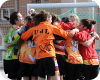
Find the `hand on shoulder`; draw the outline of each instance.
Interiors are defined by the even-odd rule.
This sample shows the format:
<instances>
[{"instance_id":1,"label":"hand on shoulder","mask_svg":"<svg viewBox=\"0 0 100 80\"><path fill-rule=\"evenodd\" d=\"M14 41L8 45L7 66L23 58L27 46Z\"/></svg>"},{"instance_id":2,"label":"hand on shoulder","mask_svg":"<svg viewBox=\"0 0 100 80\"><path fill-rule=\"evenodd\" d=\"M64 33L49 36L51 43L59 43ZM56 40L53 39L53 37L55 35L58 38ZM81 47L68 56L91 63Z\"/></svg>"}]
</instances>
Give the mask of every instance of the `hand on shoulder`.
<instances>
[{"instance_id":1,"label":"hand on shoulder","mask_svg":"<svg viewBox=\"0 0 100 80\"><path fill-rule=\"evenodd\" d=\"M31 9L27 12L30 14L34 13L35 11L36 13L35 9Z\"/></svg>"}]
</instances>

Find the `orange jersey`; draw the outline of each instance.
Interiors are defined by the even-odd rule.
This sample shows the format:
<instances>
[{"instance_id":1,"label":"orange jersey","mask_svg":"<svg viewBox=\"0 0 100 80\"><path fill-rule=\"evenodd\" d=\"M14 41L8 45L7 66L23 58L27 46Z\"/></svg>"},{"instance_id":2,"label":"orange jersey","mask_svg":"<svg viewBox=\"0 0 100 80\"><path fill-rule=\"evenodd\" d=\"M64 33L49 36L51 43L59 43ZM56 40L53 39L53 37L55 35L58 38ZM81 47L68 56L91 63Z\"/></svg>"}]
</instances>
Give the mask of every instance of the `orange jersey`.
<instances>
[{"instance_id":1,"label":"orange jersey","mask_svg":"<svg viewBox=\"0 0 100 80\"><path fill-rule=\"evenodd\" d=\"M62 25L57 24L56 27L60 29L62 29L61 26Z\"/></svg>"},{"instance_id":2,"label":"orange jersey","mask_svg":"<svg viewBox=\"0 0 100 80\"><path fill-rule=\"evenodd\" d=\"M87 59L83 61L83 64L88 65L99 65L99 60L97 59Z\"/></svg>"},{"instance_id":3,"label":"orange jersey","mask_svg":"<svg viewBox=\"0 0 100 80\"><path fill-rule=\"evenodd\" d=\"M56 51L56 54L65 55L65 52L61 51Z\"/></svg>"},{"instance_id":4,"label":"orange jersey","mask_svg":"<svg viewBox=\"0 0 100 80\"><path fill-rule=\"evenodd\" d=\"M36 51L34 46L33 45L33 41L29 40L28 41L24 41L24 42L21 46L20 54L19 57L19 61L22 62L30 64L35 64L36 62Z\"/></svg>"},{"instance_id":5,"label":"orange jersey","mask_svg":"<svg viewBox=\"0 0 100 80\"><path fill-rule=\"evenodd\" d=\"M78 41L76 41L69 35L67 39L65 40L64 41L65 46L66 44L66 48L68 55L68 59L65 60L68 62L74 64L83 64L82 56L80 54L78 48Z\"/></svg>"},{"instance_id":6,"label":"orange jersey","mask_svg":"<svg viewBox=\"0 0 100 80\"><path fill-rule=\"evenodd\" d=\"M49 57L54 57L55 55L55 49L53 45L53 40L55 39L53 35L54 34L64 37L66 39L68 34L70 33L68 32L66 32L62 29L60 29L55 26L54 26L51 24L47 22L40 22L40 24L39 25L34 27L23 33L22 33L21 37L23 40L27 40L29 37L33 35L32 41L33 39L34 41L35 42L37 46L36 47L36 59L39 59Z\"/></svg>"}]
</instances>

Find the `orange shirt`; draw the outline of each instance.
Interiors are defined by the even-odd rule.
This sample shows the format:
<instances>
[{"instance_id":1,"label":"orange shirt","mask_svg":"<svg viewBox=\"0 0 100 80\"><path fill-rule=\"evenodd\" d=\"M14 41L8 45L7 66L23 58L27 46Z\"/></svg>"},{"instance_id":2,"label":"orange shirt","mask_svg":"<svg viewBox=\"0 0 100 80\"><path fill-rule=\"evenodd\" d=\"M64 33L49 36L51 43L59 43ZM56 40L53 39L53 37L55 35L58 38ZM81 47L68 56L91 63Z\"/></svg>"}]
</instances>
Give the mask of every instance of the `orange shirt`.
<instances>
[{"instance_id":1,"label":"orange shirt","mask_svg":"<svg viewBox=\"0 0 100 80\"><path fill-rule=\"evenodd\" d=\"M30 64L35 64L36 62L36 50L35 46L32 45L34 44L33 41L29 40L28 41L24 41L24 42L21 46L20 54L19 57L19 61L22 62Z\"/></svg>"},{"instance_id":2,"label":"orange shirt","mask_svg":"<svg viewBox=\"0 0 100 80\"><path fill-rule=\"evenodd\" d=\"M97 59L87 59L83 61L83 64L88 65L99 65L99 60Z\"/></svg>"},{"instance_id":3,"label":"orange shirt","mask_svg":"<svg viewBox=\"0 0 100 80\"><path fill-rule=\"evenodd\" d=\"M62 29L61 26L62 25L57 24L56 27L60 29Z\"/></svg>"},{"instance_id":4,"label":"orange shirt","mask_svg":"<svg viewBox=\"0 0 100 80\"><path fill-rule=\"evenodd\" d=\"M51 24L47 22L40 22L40 24L39 25L34 27L23 33L22 33L21 37L23 40L27 40L29 37L33 35L32 41L33 39L34 41L35 42L37 46L36 47L36 59L39 59L49 57L54 57L55 55L55 49L53 45L53 40L55 39L53 35L54 34L64 37L66 39L68 34L70 33L68 32L66 32L62 29L60 29L55 26L54 26Z\"/></svg>"},{"instance_id":5,"label":"orange shirt","mask_svg":"<svg viewBox=\"0 0 100 80\"><path fill-rule=\"evenodd\" d=\"M65 52L61 51L56 51L56 54L65 55Z\"/></svg>"},{"instance_id":6,"label":"orange shirt","mask_svg":"<svg viewBox=\"0 0 100 80\"><path fill-rule=\"evenodd\" d=\"M83 64L82 56L80 54L78 48L78 41L75 41L71 36L70 38L70 34L66 40L64 40L64 44L66 45L66 49L68 54L68 59L66 59L66 63L67 62L74 64Z\"/></svg>"}]
</instances>

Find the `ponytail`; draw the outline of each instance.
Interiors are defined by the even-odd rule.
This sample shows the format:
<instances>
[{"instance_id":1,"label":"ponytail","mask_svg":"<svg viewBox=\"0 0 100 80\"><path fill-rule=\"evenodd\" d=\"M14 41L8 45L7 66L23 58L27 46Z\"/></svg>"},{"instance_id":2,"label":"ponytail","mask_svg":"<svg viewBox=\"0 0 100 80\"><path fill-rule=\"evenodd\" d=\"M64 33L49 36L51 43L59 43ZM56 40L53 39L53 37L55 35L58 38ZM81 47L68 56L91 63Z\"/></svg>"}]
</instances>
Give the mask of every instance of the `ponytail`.
<instances>
[{"instance_id":1,"label":"ponytail","mask_svg":"<svg viewBox=\"0 0 100 80\"><path fill-rule=\"evenodd\" d=\"M92 27L92 25L96 24L96 21L94 20L82 19L81 21L83 24L85 26L89 29L93 28Z\"/></svg>"},{"instance_id":2,"label":"ponytail","mask_svg":"<svg viewBox=\"0 0 100 80\"><path fill-rule=\"evenodd\" d=\"M50 13L45 11L46 10L42 10L40 13L35 15L34 18L34 24L35 26L39 25L40 22L42 22L46 21L47 17L51 18L49 17L51 17Z\"/></svg>"},{"instance_id":3,"label":"ponytail","mask_svg":"<svg viewBox=\"0 0 100 80\"><path fill-rule=\"evenodd\" d=\"M59 16L57 14L51 13L52 19L52 24L55 22L59 22L57 23L61 22L61 20Z\"/></svg>"},{"instance_id":4,"label":"ponytail","mask_svg":"<svg viewBox=\"0 0 100 80\"><path fill-rule=\"evenodd\" d=\"M9 19L11 18L6 15L2 16L7 20L11 20Z\"/></svg>"}]
</instances>

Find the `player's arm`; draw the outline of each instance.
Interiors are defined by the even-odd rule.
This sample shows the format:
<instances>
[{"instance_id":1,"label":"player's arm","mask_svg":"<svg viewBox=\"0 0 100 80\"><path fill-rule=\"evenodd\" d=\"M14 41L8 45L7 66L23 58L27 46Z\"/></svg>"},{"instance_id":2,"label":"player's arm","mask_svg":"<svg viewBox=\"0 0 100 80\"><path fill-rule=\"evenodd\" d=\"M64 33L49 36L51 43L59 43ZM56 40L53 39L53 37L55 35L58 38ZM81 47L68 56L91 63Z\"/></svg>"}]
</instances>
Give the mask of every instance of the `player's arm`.
<instances>
[{"instance_id":1,"label":"player's arm","mask_svg":"<svg viewBox=\"0 0 100 80\"><path fill-rule=\"evenodd\" d=\"M15 38L14 39L12 42L8 43L5 44L6 49L7 48L13 46L18 43L18 42L20 38L20 36L18 36ZM14 37L15 37L15 36L14 35Z\"/></svg>"},{"instance_id":2,"label":"player's arm","mask_svg":"<svg viewBox=\"0 0 100 80\"><path fill-rule=\"evenodd\" d=\"M20 35L19 37L18 33L16 33L15 36L12 37L12 41L11 42L6 44L6 46L5 44L6 48L13 46L18 43L19 39L20 41ZM17 31L18 32L20 29L17 30Z\"/></svg>"},{"instance_id":3,"label":"player's arm","mask_svg":"<svg viewBox=\"0 0 100 80\"><path fill-rule=\"evenodd\" d=\"M9 33L5 36L4 41L5 43L9 43L8 42Z\"/></svg>"},{"instance_id":4,"label":"player's arm","mask_svg":"<svg viewBox=\"0 0 100 80\"><path fill-rule=\"evenodd\" d=\"M64 50L64 46L60 46L56 44L54 44L54 47L60 49L60 50Z\"/></svg>"},{"instance_id":5,"label":"player's arm","mask_svg":"<svg viewBox=\"0 0 100 80\"><path fill-rule=\"evenodd\" d=\"M83 42L82 41L82 45L86 46L86 47L90 46L95 39L99 40L99 36L95 31L92 35L92 38L90 40Z\"/></svg>"},{"instance_id":6,"label":"player's arm","mask_svg":"<svg viewBox=\"0 0 100 80\"><path fill-rule=\"evenodd\" d=\"M5 44L5 48L7 48L13 46L11 43L12 42L8 43L8 40L9 34L7 34L4 40Z\"/></svg>"},{"instance_id":7,"label":"player's arm","mask_svg":"<svg viewBox=\"0 0 100 80\"><path fill-rule=\"evenodd\" d=\"M52 26L53 35L54 34L59 35L60 36L66 39L67 39L69 32L67 31L62 30L64 29L60 29L55 26Z\"/></svg>"},{"instance_id":8,"label":"player's arm","mask_svg":"<svg viewBox=\"0 0 100 80\"><path fill-rule=\"evenodd\" d=\"M20 40L21 37L20 37L22 33L25 32L28 29L28 26L23 26L22 29L17 29L18 27L16 28L17 29L17 33L13 36L12 42L11 42L5 45L7 49L9 47L13 46L18 43L19 40ZM16 26L16 25L15 25ZM14 28L15 28L15 27Z\"/></svg>"},{"instance_id":9,"label":"player's arm","mask_svg":"<svg viewBox=\"0 0 100 80\"><path fill-rule=\"evenodd\" d=\"M72 38L73 36L74 38L75 32L79 32L80 31L76 28L72 30L71 30L69 34Z\"/></svg>"},{"instance_id":10,"label":"player's arm","mask_svg":"<svg viewBox=\"0 0 100 80\"><path fill-rule=\"evenodd\" d=\"M29 29L25 32L21 34L21 38L22 40L26 40L30 38L33 34L34 28L31 28Z\"/></svg>"},{"instance_id":11,"label":"player's arm","mask_svg":"<svg viewBox=\"0 0 100 80\"><path fill-rule=\"evenodd\" d=\"M100 39L99 35L98 35L95 31L93 35L97 36L96 37L95 39L98 40Z\"/></svg>"},{"instance_id":12,"label":"player's arm","mask_svg":"<svg viewBox=\"0 0 100 80\"><path fill-rule=\"evenodd\" d=\"M90 40L83 42L82 41L82 45L84 45L86 47L90 46L95 38L96 37L92 37Z\"/></svg>"}]
</instances>

